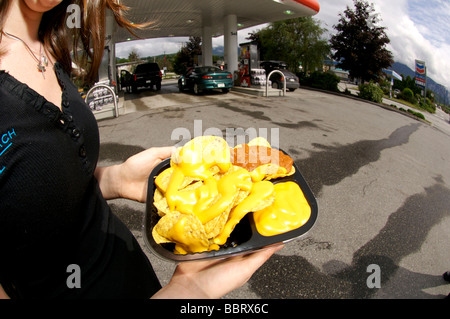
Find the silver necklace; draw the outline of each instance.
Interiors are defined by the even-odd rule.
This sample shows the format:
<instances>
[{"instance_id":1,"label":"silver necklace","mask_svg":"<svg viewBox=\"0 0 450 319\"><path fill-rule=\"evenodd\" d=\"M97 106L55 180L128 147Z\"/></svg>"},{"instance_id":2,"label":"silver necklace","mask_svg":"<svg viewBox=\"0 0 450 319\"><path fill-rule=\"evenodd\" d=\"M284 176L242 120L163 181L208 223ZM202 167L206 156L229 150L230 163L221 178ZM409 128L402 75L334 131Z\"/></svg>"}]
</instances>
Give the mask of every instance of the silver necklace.
<instances>
[{"instance_id":1,"label":"silver necklace","mask_svg":"<svg viewBox=\"0 0 450 319\"><path fill-rule=\"evenodd\" d=\"M2 31L3 34L9 38L20 41L24 44L27 50L30 54L36 61L38 63L37 66L38 71L42 73L44 80L45 76L46 68L48 65L48 60L44 53L42 51L42 43L40 43L40 47L39 58L35 55L33 51L28 45L25 41L18 37L8 33L6 31Z\"/></svg>"}]
</instances>

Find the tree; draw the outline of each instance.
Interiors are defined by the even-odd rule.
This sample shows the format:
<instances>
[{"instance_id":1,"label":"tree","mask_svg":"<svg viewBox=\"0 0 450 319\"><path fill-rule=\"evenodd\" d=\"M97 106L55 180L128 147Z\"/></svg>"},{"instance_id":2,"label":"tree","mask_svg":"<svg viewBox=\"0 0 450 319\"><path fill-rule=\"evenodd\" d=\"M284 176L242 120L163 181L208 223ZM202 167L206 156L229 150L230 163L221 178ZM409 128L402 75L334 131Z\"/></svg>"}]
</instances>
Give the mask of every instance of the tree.
<instances>
[{"instance_id":1,"label":"tree","mask_svg":"<svg viewBox=\"0 0 450 319\"><path fill-rule=\"evenodd\" d=\"M376 80L382 75L382 70L391 66L394 61L392 53L385 46L391 42L385 32L385 27L376 26L379 20L373 5L369 5L367 1L354 0L355 10L351 10L348 6L344 13L339 14L340 18L338 24L332 27L339 32L332 36L330 41L332 50L334 51L333 57L338 63L338 67L348 71L351 78L362 80L362 82Z\"/></svg>"},{"instance_id":2,"label":"tree","mask_svg":"<svg viewBox=\"0 0 450 319\"><path fill-rule=\"evenodd\" d=\"M188 67L194 66L197 56L202 55L201 42L201 37L193 37L191 36L186 44L180 50L175 57L173 64L174 71L178 74L184 74Z\"/></svg>"},{"instance_id":3,"label":"tree","mask_svg":"<svg viewBox=\"0 0 450 319\"><path fill-rule=\"evenodd\" d=\"M140 56L139 55L135 49L134 49L129 53L128 57L128 61L131 62L139 61L140 60Z\"/></svg>"},{"instance_id":4,"label":"tree","mask_svg":"<svg viewBox=\"0 0 450 319\"><path fill-rule=\"evenodd\" d=\"M289 69L295 73L299 71L299 65L302 65L303 71L308 72L322 67L324 57L328 54L330 49L328 43L322 36L326 30L320 27L320 23L311 17L303 17L292 19L271 23L268 27L251 34L247 39L257 42L260 50L261 60L284 60L288 65Z\"/></svg>"},{"instance_id":5,"label":"tree","mask_svg":"<svg viewBox=\"0 0 450 319\"><path fill-rule=\"evenodd\" d=\"M394 78L394 82L393 89L397 89L402 93L405 88L409 88L415 94L413 95L419 94L421 93L421 89L417 86L416 86L414 77L409 76L409 75L405 77L402 73L402 81L395 79Z\"/></svg>"}]
</instances>

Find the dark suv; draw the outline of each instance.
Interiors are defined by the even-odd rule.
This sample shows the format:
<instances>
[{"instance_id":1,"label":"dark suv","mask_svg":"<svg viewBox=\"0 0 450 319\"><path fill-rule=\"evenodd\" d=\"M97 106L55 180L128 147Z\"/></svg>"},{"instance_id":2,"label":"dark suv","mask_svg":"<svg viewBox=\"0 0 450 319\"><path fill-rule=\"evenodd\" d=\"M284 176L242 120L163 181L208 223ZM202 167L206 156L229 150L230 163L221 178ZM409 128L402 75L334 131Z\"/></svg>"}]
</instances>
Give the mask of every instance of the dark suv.
<instances>
[{"instance_id":1,"label":"dark suv","mask_svg":"<svg viewBox=\"0 0 450 319\"><path fill-rule=\"evenodd\" d=\"M144 63L146 64L141 64L137 66L133 75L132 80L132 89L135 93L139 87L148 87L152 89L156 85L156 90L160 90L161 86L162 74L159 67L157 63Z\"/></svg>"}]
</instances>

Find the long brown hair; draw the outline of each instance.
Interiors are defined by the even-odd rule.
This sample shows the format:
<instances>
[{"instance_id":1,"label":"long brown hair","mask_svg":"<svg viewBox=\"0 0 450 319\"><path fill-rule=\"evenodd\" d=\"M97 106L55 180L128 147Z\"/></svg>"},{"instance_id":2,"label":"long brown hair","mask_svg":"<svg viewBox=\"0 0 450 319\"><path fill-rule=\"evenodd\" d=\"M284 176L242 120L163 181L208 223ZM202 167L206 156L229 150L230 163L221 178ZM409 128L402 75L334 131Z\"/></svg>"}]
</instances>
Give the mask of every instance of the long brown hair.
<instances>
[{"instance_id":1,"label":"long brown hair","mask_svg":"<svg viewBox=\"0 0 450 319\"><path fill-rule=\"evenodd\" d=\"M112 12L116 21L120 27L126 28L129 32L135 35L134 30L147 27L151 23L136 24L132 23L125 17L126 13L129 8L119 3L119 0L63 0L60 4L44 14L39 29L39 39L63 67L68 73L72 73L72 61L76 64L79 69L83 70L80 74L84 83L91 84L96 80L98 71L103 55L105 43L105 23L106 9L110 9ZM71 4L75 4L79 6L81 13L81 24L80 28L69 28L66 24L66 20L68 16L67 7ZM6 15L12 0L2 0L0 3L0 31L2 31Z\"/></svg>"}]
</instances>

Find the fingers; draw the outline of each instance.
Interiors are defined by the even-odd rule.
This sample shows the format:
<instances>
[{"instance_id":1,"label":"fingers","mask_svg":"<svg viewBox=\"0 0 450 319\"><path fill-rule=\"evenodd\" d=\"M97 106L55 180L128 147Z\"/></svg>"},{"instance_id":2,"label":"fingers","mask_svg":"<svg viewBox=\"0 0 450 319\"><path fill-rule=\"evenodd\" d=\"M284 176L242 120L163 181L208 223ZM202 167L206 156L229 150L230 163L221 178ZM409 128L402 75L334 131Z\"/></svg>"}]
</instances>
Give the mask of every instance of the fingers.
<instances>
[{"instance_id":1,"label":"fingers","mask_svg":"<svg viewBox=\"0 0 450 319\"><path fill-rule=\"evenodd\" d=\"M279 251L284 248L284 244L283 243L279 243L260 250L250 255L247 255L249 258L257 256L257 258L266 258L266 259L270 258L271 255Z\"/></svg>"},{"instance_id":2,"label":"fingers","mask_svg":"<svg viewBox=\"0 0 450 319\"><path fill-rule=\"evenodd\" d=\"M175 152L176 148L172 146L165 146L163 147L152 147L145 150L133 156L133 157L137 157L148 160L149 159L163 160L167 158L172 156L173 152Z\"/></svg>"},{"instance_id":3,"label":"fingers","mask_svg":"<svg viewBox=\"0 0 450 319\"><path fill-rule=\"evenodd\" d=\"M283 248L285 246L282 244L267 248L249 255L243 257L248 259L248 265L250 269L254 269L255 271L260 267L275 253Z\"/></svg>"},{"instance_id":4,"label":"fingers","mask_svg":"<svg viewBox=\"0 0 450 319\"><path fill-rule=\"evenodd\" d=\"M188 298L197 298L194 296L201 296L201 298L219 298L231 291L241 286L247 282L258 268L262 266L273 254L285 246L280 244L247 255L243 255L222 259L218 259L199 261L182 262L177 267L167 290L171 286L184 287L184 291L176 291L178 297L180 293Z\"/></svg>"},{"instance_id":5,"label":"fingers","mask_svg":"<svg viewBox=\"0 0 450 319\"><path fill-rule=\"evenodd\" d=\"M274 253L282 249L285 246L281 244L271 247L246 255L241 255L227 258L219 259L206 260L182 262L183 263L178 264L177 270L181 273L194 272L199 272L208 269L234 264L245 265L245 269L247 269L251 274L264 264Z\"/></svg>"},{"instance_id":6,"label":"fingers","mask_svg":"<svg viewBox=\"0 0 450 319\"><path fill-rule=\"evenodd\" d=\"M176 151L176 147L172 146L168 146L164 147L155 147L151 148L155 153L156 156L161 159L165 159L172 156L172 154Z\"/></svg>"}]
</instances>

